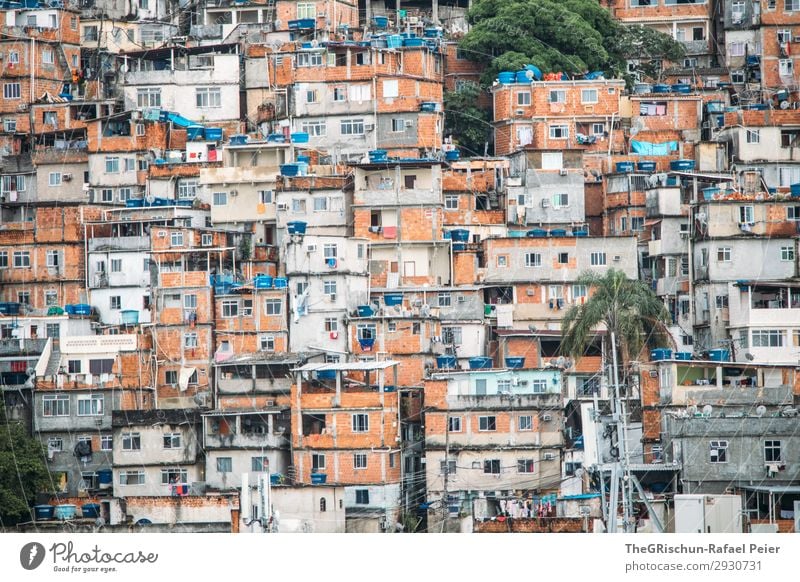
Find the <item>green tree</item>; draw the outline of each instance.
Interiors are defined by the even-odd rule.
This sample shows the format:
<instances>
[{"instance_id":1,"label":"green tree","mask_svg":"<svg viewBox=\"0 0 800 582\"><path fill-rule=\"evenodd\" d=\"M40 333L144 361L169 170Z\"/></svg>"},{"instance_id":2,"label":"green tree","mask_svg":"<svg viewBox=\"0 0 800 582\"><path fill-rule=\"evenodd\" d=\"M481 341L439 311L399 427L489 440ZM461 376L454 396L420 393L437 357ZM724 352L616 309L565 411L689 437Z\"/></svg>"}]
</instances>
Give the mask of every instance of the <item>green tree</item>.
<instances>
[{"instance_id":1,"label":"green tree","mask_svg":"<svg viewBox=\"0 0 800 582\"><path fill-rule=\"evenodd\" d=\"M580 276L576 282L594 291L585 303L573 305L566 313L562 321L562 334L561 351L577 360L583 356L594 332L602 325L616 336L620 367L625 368L624 364L636 358L645 346L654 347L668 345L671 341L667 326L670 320L668 312L662 302L643 281L629 279L622 270L611 269L602 275L587 273ZM610 352L607 361L612 361Z\"/></svg>"},{"instance_id":2,"label":"green tree","mask_svg":"<svg viewBox=\"0 0 800 582\"><path fill-rule=\"evenodd\" d=\"M0 404L0 527L5 527L30 517L30 507L33 503L37 493L52 492L50 481L46 464L46 457L43 445L37 440L30 437L21 423L7 419L4 407Z\"/></svg>"},{"instance_id":3,"label":"green tree","mask_svg":"<svg viewBox=\"0 0 800 582\"><path fill-rule=\"evenodd\" d=\"M459 42L459 47L468 57L487 66L482 82L489 87L499 71L517 69L524 64L533 64L545 73L561 71L574 74L600 70L611 76L623 75L626 71L626 58L675 60L683 54L682 46L668 36L645 27L627 27L614 20L608 11L595 0L477 0L468 15L471 26L470 32Z\"/></svg>"},{"instance_id":4,"label":"green tree","mask_svg":"<svg viewBox=\"0 0 800 582\"><path fill-rule=\"evenodd\" d=\"M470 155L484 155L485 143L491 140L491 127L488 111L479 107L478 102L481 89L477 84L465 84L456 91L449 91L444 94L445 134L453 137L455 142Z\"/></svg>"}]
</instances>

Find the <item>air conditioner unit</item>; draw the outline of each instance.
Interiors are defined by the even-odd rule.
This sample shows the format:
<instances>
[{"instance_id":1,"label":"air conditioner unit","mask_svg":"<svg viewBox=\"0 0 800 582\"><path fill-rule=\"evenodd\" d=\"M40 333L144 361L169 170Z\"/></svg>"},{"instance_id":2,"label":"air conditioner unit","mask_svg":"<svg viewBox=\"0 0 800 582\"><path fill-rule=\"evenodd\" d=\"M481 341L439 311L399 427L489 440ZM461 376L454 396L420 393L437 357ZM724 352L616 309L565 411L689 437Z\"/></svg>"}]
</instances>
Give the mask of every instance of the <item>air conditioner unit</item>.
<instances>
[{"instance_id":1,"label":"air conditioner unit","mask_svg":"<svg viewBox=\"0 0 800 582\"><path fill-rule=\"evenodd\" d=\"M516 109L515 112L516 115L524 115L525 113L524 109Z\"/></svg>"},{"instance_id":2,"label":"air conditioner unit","mask_svg":"<svg viewBox=\"0 0 800 582\"><path fill-rule=\"evenodd\" d=\"M617 262L621 261L621 256L619 255L615 255L614 254L613 261Z\"/></svg>"},{"instance_id":3,"label":"air conditioner unit","mask_svg":"<svg viewBox=\"0 0 800 582\"><path fill-rule=\"evenodd\" d=\"M408 128L413 127L414 123L413 120L406 120L405 122L405 126Z\"/></svg>"},{"instance_id":4,"label":"air conditioner unit","mask_svg":"<svg viewBox=\"0 0 800 582\"><path fill-rule=\"evenodd\" d=\"M311 253L316 252L317 249L317 245L315 244L308 244L306 247L306 251L307 253Z\"/></svg>"},{"instance_id":5,"label":"air conditioner unit","mask_svg":"<svg viewBox=\"0 0 800 582\"><path fill-rule=\"evenodd\" d=\"M526 296L534 296L536 290L528 288L530 289L526 289Z\"/></svg>"},{"instance_id":6,"label":"air conditioner unit","mask_svg":"<svg viewBox=\"0 0 800 582\"><path fill-rule=\"evenodd\" d=\"M547 422L552 421L552 417L553 418L551 414L543 414L541 415L541 419L543 422Z\"/></svg>"},{"instance_id":7,"label":"air conditioner unit","mask_svg":"<svg viewBox=\"0 0 800 582\"><path fill-rule=\"evenodd\" d=\"M459 295L457 298L457 303L462 303L466 302L466 297L462 295Z\"/></svg>"},{"instance_id":8,"label":"air conditioner unit","mask_svg":"<svg viewBox=\"0 0 800 582\"><path fill-rule=\"evenodd\" d=\"M167 236L167 232L165 231L159 231L157 235L158 238L166 238Z\"/></svg>"},{"instance_id":9,"label":"air conditioner unit","mask_svg":"<svg viewBox=\"0 0 800 582\"><path fill-rule=\"evenodd\" d=\"M562 176L566 176L568 173L567 169L563 168L562 167L559 171L559 175Z\"/></svg>"},{"instance_id":10,"label":"air conditioner unit","mask_svg":"<svg viewBox=\"0 0 800 582\"><path fill-rule=\"evenodd\" d=\"M364 130L367 131L373 131L375 128L375 124L371 123L365 123L364 126Z\"/></svg>"},{"instance_id":11,"label":"air conditioner unit","mask_svg":"<svg viewBox=\"0 0 800 582\"><path fill-rule=\"evenodd\" d=\"M543 455L543 459L547 461L550 461L555 460L556 457L554 453L546 453Z\"/></svg>"},{"instance_id":12,"label":"air conditioner unit","mask_svg":"<svg viewBox=\"0 0 800 582\"><path fill-rule=\"evenodd\" d=\"M62 174L62 179L65 181L71 181L72 179L72 174L68 173L64 173L66 174Z\"/></svg>"},{"instance_id":13,"label":"air conditioner unit","mask_svg":"<svg viewBox=\"0 0 800 582\"><path fill-rule=\"evenodd\" d=\"M277 210L280 211L288 211L288 204L282 203L278 204L277 205Z\"/></svg>"},{"instance_id":14,"label":"air conditioner unit","mask_svg":"<svg viewBox=\"0 0 800 582\"><path fill-rule=\"evenodd\" d=\"M234 197L238 196L238 190L231 190L230 192L230 196Z\"/></svg>"},{"instance_id":15,"label":"air conditioner unit","mask_svg":"<svg viewBox=\"0 0 800 582\"><path fill-rule=\"evenodd\" d=\"M541 200L541 207L543 208L547 208L551 205L550 204L548 199L545 199Z\"/></svg>"}]
</instances>

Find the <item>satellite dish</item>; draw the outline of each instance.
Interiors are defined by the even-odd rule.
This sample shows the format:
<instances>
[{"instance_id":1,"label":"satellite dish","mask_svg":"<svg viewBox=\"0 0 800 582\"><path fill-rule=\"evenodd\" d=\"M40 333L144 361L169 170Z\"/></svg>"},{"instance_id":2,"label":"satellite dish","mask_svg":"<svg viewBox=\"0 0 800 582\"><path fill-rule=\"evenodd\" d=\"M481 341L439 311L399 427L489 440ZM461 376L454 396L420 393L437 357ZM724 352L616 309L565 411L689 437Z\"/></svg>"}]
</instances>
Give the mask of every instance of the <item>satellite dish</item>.
<instances>
[{"instance_id":1,"label":"satellite dish","mask_svg":"<svg viewBox=\"0 0 800 582\"><path fill-rule=\"evenodd\" d=\"M534 71L530 70L526 70L525 72L525 76L528 80L532 80L534 77L535 76Z\"/></svg>"},{"instance_id":2,"label":"satellite dish","mask_svg":"<svg viewBox=\"0 0 800 582\"><path fill-rule=\"evenodd\" d=\"M697 413L698 412L698 408L696 405L692 405L687 408L690 415L693 415Z\"/></svg>"},{"instance_id":3,"label":"satellite dish","mask_svg":"<svg viewBox=\"0 0 800 582\"><path fill-rule=\"evenodd\" d=\"M148 204L152 204L154 202L155 198L155 196L151 193L146 195L145 199Z\"/></svg>"},{"instance_id":4,"label":"satellite dish","mask_svg":"<svg viewBox=\"0 0 800 582\"><path fill-rule=\"evenodd\" d=\"M766 412L767 408L763 405L759 405L756 409L756 415L759 417L763 417L763 416Z\"/></svg>"},{"instance_id":5,"label":"satellite dish","mask_svg":"<svg viewBox=\"0 0 800 582\"><path fill-rule=\"evenodd\" d=\"M702 224L706 224L706 222L707 216L705 212L701 212L697 213L696 217Z\"/></svg>"},{"instance_id":6,"label":"satellite dish","mask_svg":"<svg viewBox=\"0 0 800 582\"><path fill-rule=\"evenodd\" d=\"M702 411L704 416L710 416L713 410L712 406L707 404L703 407Z\"/></svg>"}]
</instances>

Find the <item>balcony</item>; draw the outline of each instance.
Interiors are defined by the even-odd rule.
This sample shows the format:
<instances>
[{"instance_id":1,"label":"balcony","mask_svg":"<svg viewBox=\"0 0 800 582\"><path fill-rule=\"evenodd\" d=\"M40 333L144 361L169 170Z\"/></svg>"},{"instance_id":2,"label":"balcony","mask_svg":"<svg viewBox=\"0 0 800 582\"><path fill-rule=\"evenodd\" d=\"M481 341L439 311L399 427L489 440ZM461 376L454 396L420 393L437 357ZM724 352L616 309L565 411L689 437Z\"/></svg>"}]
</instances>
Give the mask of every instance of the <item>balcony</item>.
<instances>
[{"instance_id":1,"label":"balcony","mask_svg":"<svg viewBox=\"0 0 800 582\"><path fill-rule=\"evenodd\" d=\"M687 55L700 55L704 54L709 53L709 44L708 40L692 40L690 41L679 41L684 48Z\"/></svg>"}]
</instances>

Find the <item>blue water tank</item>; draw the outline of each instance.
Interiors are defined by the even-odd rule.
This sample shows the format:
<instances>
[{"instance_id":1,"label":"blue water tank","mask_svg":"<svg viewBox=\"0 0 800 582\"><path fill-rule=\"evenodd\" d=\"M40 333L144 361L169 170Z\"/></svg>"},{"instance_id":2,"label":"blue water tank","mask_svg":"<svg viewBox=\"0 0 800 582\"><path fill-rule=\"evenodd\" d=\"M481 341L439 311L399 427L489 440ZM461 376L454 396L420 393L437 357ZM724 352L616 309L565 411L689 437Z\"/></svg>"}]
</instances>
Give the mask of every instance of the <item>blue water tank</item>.
<instances>
[{"instance_id":1,"label":"blue water tank","mask_svg":"<svg viewBox=\"0 0 800 582\"><path fill-rule=\"evenodd\" d=\"M447 355L445 356L437 356L436 361L438 369L455 369L458 367L457 356Z\"/></svg>"},{"instance_id":2,"label":"blue water tank","mask_svg":"<svg viewBox=\"0 0 800 582\"><path fill-rule=\"evenodd\" d=\"M491 369L493 365L493 360L489 357L474 357L468 359L470 369Z\"/></svg>"},{"instance_id":3,"label":"blue water tank","mask_svg":"<svg viewBox=\"0 0 800 582\"><path fill-rule=\"evenodd\" d=\"M504 84L510 84L514 82L516 77L516 73L512 71L503 71L498 74L498 79L499 83Z\"/></svg>"},{"instance_id":4,"label":"blue water tank","mask_svg":"<svg viewBox=\"0 0 800 582\"><path fill-rule=\"evenodd\" d=\"M683 160L674 160L670 162L670 169L674 171L692 171L695 167L695 161L693 160L681 159Z\"/></svg>"},{"instance_id":5,"label":"blue water tank","mask_svg":"<svg viewBox=\"0 0 800 582\"><path fill-rule=\"evenodd\" d=\"M633 172L635 167L633 162L617 162L615 166L616 172L621 173Z\"/></svg>"},{"instance_id":6,"label":"blue water tank","mask_svg":"<svg viewBox=\"0 0 800 582\"><path fill-rule=\"evenodd\" d=\"M652 172L656 170L656 162L652 161L638 161L637 164L637 169L640 171Z\"/></svg>"},{"instance_id":7,"label":"blue water tank","mask_svg":"<svg viewBox=\"0 0 800 582\"><path fill-rule=\"evenodd\" d=\"M672 355L672 350L665 348L658 348L651 351L651 360L656 361L666 360L671 359Z\"/></svg>"},{"instance_id":8,"label":"blue water tank","mask_svg":"<svg viewBox=\"0 0 800 582\"><path fill-rule=\"evenodd\" d=\"M515 369L524 368L525 358L524 356L522 357L505 357L505 363L508 368Z\"/></svg>"},{"instance_id":9,"label":"blue water tank","mask_svg":"<svg viewBox=\"0 0 800 582\"><path fill-rule=\"evenodd\" d=\"M709 360L713 361L722 362L726 362L730 360L730 351L726 349L713 349L708 352L709 356Z\"/></svg>"}]
</instances>

